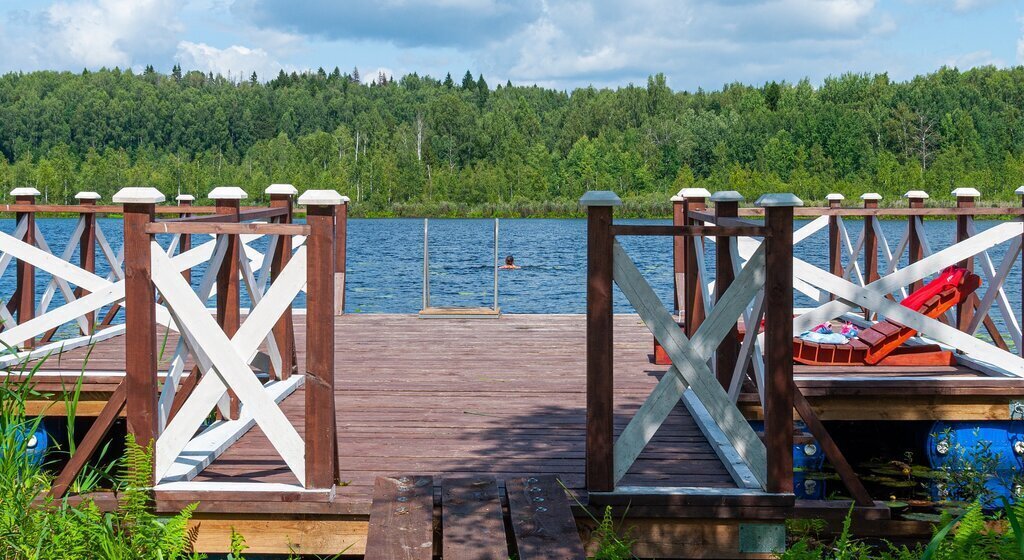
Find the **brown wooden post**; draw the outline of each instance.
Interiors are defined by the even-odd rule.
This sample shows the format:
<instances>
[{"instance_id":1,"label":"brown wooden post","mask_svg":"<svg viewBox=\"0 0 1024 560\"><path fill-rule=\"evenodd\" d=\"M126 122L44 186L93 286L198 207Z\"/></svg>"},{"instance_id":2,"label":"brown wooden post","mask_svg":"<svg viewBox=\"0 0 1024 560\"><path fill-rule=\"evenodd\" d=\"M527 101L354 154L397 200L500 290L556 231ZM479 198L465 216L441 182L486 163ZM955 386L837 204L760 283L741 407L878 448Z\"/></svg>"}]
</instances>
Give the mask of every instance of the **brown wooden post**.
<instances>
[{"instance_id":1,"label":"brown wooden post","mask_svg":"<svg viewBox=\"0 0 1024 560\"><path fill-rule=\"evenodd\" d=\"M91 273L95 272L96 229L97 225L95 212L82 212L84 227L79 240L80 266L85 270ZM89 191L76 193L75 197L79 202L79 206L95 206L100 197L99 193ZM95 311L86 313L86 321L89 327L88 335L95 331ZM76 290L76 297L82 297L90 292L79 286Z\"/></svg>"},{"instance_id":2,"label":"brown wooden post","mask_svg":"<svg viewBox=\"0 0 1024 560\"><path fill-rule=\"evenodd\" d=\"M1021 296L1021 318L1022 330L1024 330L1024 275L1022 275ZM1022 205L1024 205L1024 184L1016 189L1015 194L1021 196L1022 201ZM1021 344L1019 348L1017 349L1019 354L1024 358L1024 344ZM1022 270L1024 270L1024 252L1023 250L1021 255L1022 265ZM1024 242L1024 235L1022 235L1022 242ZM1023 243L1021 247L1024 247Z\"/></svg>"},{"instance_id":3,"label":"brown wooden post","mask_svg":"<svg viewBox=\"0 0 1024 560\"><path fill-rule=\"evenodd\" d=\"M586 343L587 367L587 427L585 476L588 491L612 491L615 485L613 448L614 442L613 357L613 248L614 238L611 232L614 207L622 205L620 198L611 191L589 191L580 200L580 204L587 209L587 339Z\"/></svg>"},{"instance_id":4,"label":"brown wooden post","mask_svg":"<svg viewBox=\"0 0 1024 560\"><path fill-rule=\"evenodd\" d=\"M792 248L794 207L802 205L802 201L791 193L765 194L757 201L757 205L766 209L765 225L768 231L766 236L765 327L765 440L767 455L767 492L788 493L793 492L793 339L793 255Z\"/></svg>"},{"instance_id":5,"label":"brown wooden post","mask_svg":"<svg viewBox=\"0 0 1024 560\"><path fill-rule=\"evenodd\" d=\"M234 336L240 325L240 270L239 257L240 240L238 235L224 235L227 246L217 277L216 311L218 323L229 339ZM230 186L215 187L207 196L215 202L215 213L233 217L234 222L239 222L240 202L248 196L242 188ZM229 390L230 404L230 416L232 420L240 418L240 403L233 391Z\"/></svg>"},{"instance_id":6,"label":"brown wooden post","mask_svg":"<svg viewBox=\"0 0 1024 560\"><path fill-rule=\"evenodd\" d=\"M864 279L866 285L880 278L878 260L878 239L873 226L877 216L867 215L864 219L864 243L863 247L864 269ZM882 196L877 193L865 193L861 197L865 209L877 209ZM864 314L865 318L870 320L874 314L871 310L865 309Z\"/></svg>"},{"instance_id":7,"label":"brown wooden post","mask_svg":"<svg viewBox=\"0 0 1024 560\"><path fill-rule=\"evenodd\" d=\"M828 270L835 276L843 278L843 236L839 229L839 216L835 214L829 214L828 219ZM837 210L843 206L843 201L846 197L838 193L831 193L824 196L830 210ZM829 293L829 299L834 299L837 297Z\"/></svg>"},{"instance_id":8,"label":"brown wooden post","mask_svg":"<svg viewBox=\"0 0 1024 560\"><path fill-rule=\"evenodd\" d=\"M347 254L347 222L349 197L342 195L342 203L337 208L335 231L335 268L334 272L335 308L335 315L340 315L344 313L345 299L345 289Z\"/></svg>"},{"instance_id":9,"label":"brown wooden post","mask_svg":"<svg viewBox=\"0 0 1024 560\"><path fill-rule=\"evenodd\" d=\"M181 234L178 245L178 254L185 253L191 249L191 234ZM195 200L194 196L186 194L180 194L175 198L179 207L191 207ZM189 268L182 271L182 275L191 286L191 269ZM183 212L178 215L183 218L192 215L188 212Z\"/></svg>"},{"instance_id":10,"label":"brown wooden post","mask_svg":"<svg viewBox=\"0 0 1024 560\"><path fill-rule=\"evenodd\" d=\"M715 357L715 368L716 376L724 388L728 391L738 359L740 346L738 326L734 323L716 350ZM730 237L718 236L716 240L715 287L716 302L721 299L735 278L735 272L733 266L733 255ZM715 205L714 210L716 218L738 218L739 203L743 201L742 195L736 191L721 191L713 194L710 199Z\"/></svg>"},{"instance_id":11,"label":"brown wooden post","mask_svg":"<svg viewBox=\"0 0 1024 560\"><path fill-rule=\"evenodd\" d=\"M35 269L33 265L19 259L16 264L16 284L18 324L22 324L34 318L35 314ZM24 212L16 212L16 223L20 224L24 219L27 226L23 241L34 247L36 243L36 224L34 210ZM11 193L15 198L15 205L36 205L36 198L40 193L34 188L28 187L14 188ZM23 342L21 347L30 348L35 345L34 337Z\"/></svg>"},{"instance_id":12,"label":"brown wooden post","mask_svg":"<svg viewBox=\"0 0 1024 560\"><path fill-rule=\"evenodd\" d=\"M674 292L673 307L679 316L680 320L684 319L685 310L684 295L684 277L686 269L686 261L685 254L687 243L687 236L674 236L672 244L673 252L673 280ZM680 193L671 198L673 210L673 225L678 227L685 225L685 200Z\"/></svg>"},{"instance_id":13,"label":"brown wooden post","mask_svg":"<svg viewBox=\"0 0 1024 560\"><path fill-rule=\"evenodd\" d=\"M956 311L957 328L963 331L967 330L973 318L975 300L973 294L964 300L957 304ZM969 209L975 207L975 199L980 197L980 192L973 188L958 188L953 190L951 194L956 197L957 209ZM966 214L958 214L956 220L956 242L959 243L969 238L968 227L970 216ZM958 265L973 273L974 267L974 257L963 260Z\"/></svg>"},{"instance_id":14,"label":"brown wooden post","mask_svg":"<svg viewBox=\"0 0 1024 560\"><path fill-rule=\"evenodd\" d=\"M693 246L695 238L685 236L684 241L685 268L684 281L685 306L684 323L686 335L692 338L697 331L705 316L705 311L703 302L704 280L700 275L700 270L697 263L697 254ZM702 212L706 210L706 201L710 194L706 189L698 188L687 188L681 190L679 194L684 200L684 225L704 225L689 217L689 212Z\"/></svg>"},{"instance_id":15,"label":"brown wooden post","mask_svg":"<svg viewBox=\"0 0 1024 560\"><path fill-rule=\"evenodd\" d=\"M296 366L294 327L292 310L289 305L273 328L274 337L281 355L282 371L273 373L280 379L286 379L293 373ZM276 208L285 208L288 212L280 219L281 223L293 223L293 200L298 191L292 184L272 184L264 191L270 196L270 206ZM275 281L290 260L292 247L292 236L278 236L271 264L271 283Z\"/></svg>"},{"instance_id":16,"label":"brown wooden post","mask_svg":"<svg viewBox=\"0 0 1024 560\"><path fill-rule=\"evenodd\" d=\"M310 190L299 196L298 203L307 206L307 223L312 231L306 241L307 259L306 379L304 388L306 413L305 428L306 488L332 488L338 477L336 419L335 406L334 338L335 333L333 276L335 268L335 224L337 209L343 202L340 194L331 190Z\"/></svg>"},{"instance_id":17,"label":"brown wooden post","mask_svg":"<svg viewBox=\"0 0 1024 560\"><path fill-rule=\"evenodd\" d=\"M922 240L926 235L925 231L917 226L919 219L923 225L923 218L919 216L911 215L908 218L908 263L912 264L919 261L924 258L924 252ZM909 191L904 195L908 200L908 206L912 209L920 209L925 207L925 202L929 197L928 193L918 190ZM918 280L910 284L909 291L912 292L923 286L923 280Z\"/></svg>"},{"instance_id":18,"label":"brown wooden post","mask_svg":"<svg viewBox=\"0 0 1024 560\"><path fill-rule=\"evenodd\" d=\"M124 222L125 322L125 355L127 424L128 432L134 435L139 445L147 446L157 438L157 403L158 387L156 374L157 362L157 341L155 307L155 290L151 274L151 236L145 232L146 225L154 220L155 205L166 200L156 188L130 187L120 190L113 198L114 203L123 204Z\"/></svg>"}]
</instances>

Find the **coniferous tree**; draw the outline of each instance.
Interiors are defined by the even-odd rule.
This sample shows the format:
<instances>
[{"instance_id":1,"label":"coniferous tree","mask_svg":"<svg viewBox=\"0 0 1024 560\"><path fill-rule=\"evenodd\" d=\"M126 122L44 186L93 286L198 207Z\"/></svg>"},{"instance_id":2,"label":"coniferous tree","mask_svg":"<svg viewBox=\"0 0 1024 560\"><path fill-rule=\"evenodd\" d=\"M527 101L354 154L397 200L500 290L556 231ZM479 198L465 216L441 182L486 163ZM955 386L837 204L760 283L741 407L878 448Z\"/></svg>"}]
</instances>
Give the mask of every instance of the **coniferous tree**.
<instances>
[{"instance_id":1,"label":"coniferous tree","mask_svg":"<svg viewBox=\"0 0 1024 560\"><path fill-rule=\"evenodd\" d=\"M182 75L182 70L179 64L175 64L172 69L172 76L175 80L180 82Z\"/></svg>"},{"instance_id":2,"label":"coniferous tree","mask_svg":"<svg viewBox=\"0 0 1024 560\"><path fill-rule=\"evenodd\" d=\"M471 90L476 89L476 83L471 72L468 69L462 80L461 86L463 90Z\"/></svg>"},{"instance_id":3,"label":"coniferous tree","mask_svg":"<svg viewBox=\"0 0 1024 560\"><path fill-rule=\"evenodd\" d=\"M354 67L353 71L351 75L351 79L352 83L359 84L361 83L361 80L359 72L358 67Z\"/></svg>"},{"instance_id":4,"label":"coniferous tree","mask_svg":"<svg viewBox=\"0 0 1024 560\"><path fill-rule=\"evenodd\" d=\"M443 83L444 87L448 89L452 89L454 86L454 82L451 76L450 72L446 74L446 77Z\"/></svg>"}]
</instances>

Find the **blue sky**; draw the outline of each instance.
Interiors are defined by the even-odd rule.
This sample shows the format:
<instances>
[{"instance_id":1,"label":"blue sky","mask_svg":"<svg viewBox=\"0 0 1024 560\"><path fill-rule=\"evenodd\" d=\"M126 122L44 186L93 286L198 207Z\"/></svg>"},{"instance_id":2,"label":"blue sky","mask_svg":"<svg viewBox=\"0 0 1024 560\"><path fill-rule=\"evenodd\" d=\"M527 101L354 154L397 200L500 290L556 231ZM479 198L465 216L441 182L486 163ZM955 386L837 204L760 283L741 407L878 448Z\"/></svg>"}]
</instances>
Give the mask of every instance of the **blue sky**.
<instances>
[{"instance_id":1,"label":"blue sky","mask_svg":"<svg viewBox=\"0 0 1024 560\"><path fill-rule=\"evenodd\" d=\"M43 69L74 70L114 66L142 69L147 63L166 73L177 62L184 68L248 77L254 70L264 80L280 70L358 68L365 80L382 72L398 76L413 71L438 77L450 72L458 81L468 68L493 84L511 82L569 89L583 85L612 86L644 82L649 74L663 72L674 89L716 88L733 81L758 84L771 80L821 79L845 72L888 72L893 79L904 79L948 65L963 69L988 63L1003 67L1024 64L1024 0L383 0L368 2L333 0L66 0L51 2L0 0L0 72Z\"/></svg>"}]
</instances>

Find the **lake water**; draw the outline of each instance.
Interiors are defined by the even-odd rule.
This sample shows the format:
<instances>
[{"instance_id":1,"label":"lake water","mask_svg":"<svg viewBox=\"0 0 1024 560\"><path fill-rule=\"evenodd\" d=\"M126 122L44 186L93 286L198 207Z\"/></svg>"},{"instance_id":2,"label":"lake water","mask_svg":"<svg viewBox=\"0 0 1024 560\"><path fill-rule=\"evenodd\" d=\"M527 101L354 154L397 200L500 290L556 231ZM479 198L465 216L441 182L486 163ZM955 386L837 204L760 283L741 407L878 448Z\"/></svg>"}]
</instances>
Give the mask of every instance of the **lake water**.
<instances>
[{"instance_id":1,"label":"lake water","mask_svg":"<svg viewBox=\"0 0 1024 560\"><path fill-rule=\"evenodd\" d=\"M586 220L558 219L504 219L500 221L499 254L502 259L511 253L521 270L499 271L499 306L507 313L585 313ZM348 231L347 311L366 313L415 313L422 307L423 219L350 219ZM431 305L490 306L493 296L493 219L430 219ZM673 299L671 238L630 236L619 239L667 307ZM65 218L42 218L37 221L53 252L62 253L77 220ZM827 263L827 232L823 230L797 246L795 255L821 267ZM931 248L938 250L952 244L955 234L954 221L925 221ZM116 252L121 247L121 220L102 218L97 222ZM1021 270L1017 262L1007 282L1007 294L1015 309L1019 309ZM905 221L882 221L882 227L893 249L902 235ZM10 267L0 280L0 297L8 299L15 289L14 266ZM615 312L633 311L623 296L616 289ZM846 221L853 241L860 235L863 220ZM110 270L105 258L97 256L97 273L103 276ZM0 231L11 233L15 226L13 219L0 220ZM997 267L1002 260L1005 245L990 251ZM668 224L668 220L623 220L619 223ZM38 296L45 290L47 276L40 273L37 283ZM714 245L709 243L706 258L713 274ZM197 286L206 266L194 268L193 283ZM1000 222L978 221L981 231ZM264 252L266 240L259 240L252 245ZM809 305L813 302L798 296L796 305ZM166 245L171 237L162 235L157 240ZM193 245L210 238L196 235ZM248 305L248 295L242 290L243 307ZM53 305L64 302L58 293ZM306 305L301 294L296 306Z\"/></svg>"}]
</instances>

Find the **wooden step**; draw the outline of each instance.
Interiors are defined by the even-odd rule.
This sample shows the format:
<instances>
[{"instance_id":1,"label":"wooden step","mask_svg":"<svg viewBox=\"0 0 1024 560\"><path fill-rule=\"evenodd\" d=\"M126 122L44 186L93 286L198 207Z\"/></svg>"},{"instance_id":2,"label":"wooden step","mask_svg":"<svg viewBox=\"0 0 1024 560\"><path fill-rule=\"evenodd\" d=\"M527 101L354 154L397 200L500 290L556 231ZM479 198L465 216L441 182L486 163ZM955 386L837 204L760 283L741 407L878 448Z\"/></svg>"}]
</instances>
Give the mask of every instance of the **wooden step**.
<instances>
[{"instance_id":1,"label":"wooden step","mask_svg":"<svg viewBox=\"0 0 1024 560\"><path fill-rule=\"evenodd\" d=\"M399 478L379 477L375 479L366 546L365 560L430 560L433 554L433 480L429 476L404 476Z\"/></svg>"},{"instance_id":2,"label":"wooden step","mask_svg":"<svg viewBox=\"0 0 1024 560\"><path fill-rule=\"evenodd\" d=\"M546 475L505 480L510 514L519 560L584 560L586 557L567 495L555 476Z\"/></svg>"},{"instance_id":3,"label":"wooden step","mask_svg":"<svg viewBox=\"0 0 1024 560\"><path fill-rule=\"evenodd\" d=\"M504 527L503 513L497 482L494 478L480 477L478 478L451 478L442 480L442 554L444 558L472 560L497 559L503 560L510 557Z\"/></svg>"}]
</instances>

